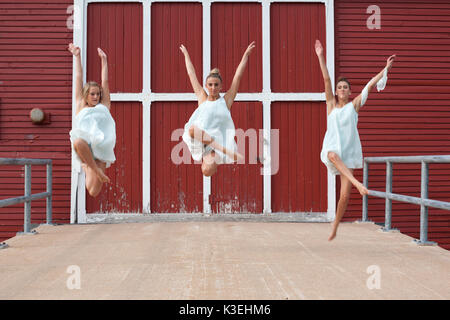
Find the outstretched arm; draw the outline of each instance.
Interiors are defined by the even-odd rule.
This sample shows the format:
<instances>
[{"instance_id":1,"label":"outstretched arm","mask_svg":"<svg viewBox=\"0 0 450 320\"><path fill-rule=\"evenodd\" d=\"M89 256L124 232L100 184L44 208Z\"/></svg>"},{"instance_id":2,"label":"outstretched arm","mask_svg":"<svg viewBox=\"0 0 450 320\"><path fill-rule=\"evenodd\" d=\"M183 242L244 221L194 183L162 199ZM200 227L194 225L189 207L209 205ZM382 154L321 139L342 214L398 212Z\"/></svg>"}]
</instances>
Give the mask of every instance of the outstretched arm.
<instances>
[{"instance_id":1,"label":"outstretched arm","mask_svg":"<svg viewBox=\"0 0 450 320\"><path fill-rule=\"evenodd\" d=\"M78 113L79 109L81 106L82 98L83 100L82 93L83 82L82 79L82 66L81 61L80 48L73 45L73 43L70 43L68 49L71 52L75 59L74 61L75 67L75 84L74 82L75 90L75 94L76 112Z\"/></svg>"},{"instance_id":2,"label":"outstretched arm","mask_svg":"<svg viewBox=\"0 0 450 320\"><path fill-rule=\"evenodd\" d=\"M320 41L316 39L315 46L315 50L318 57L319 62L323 77L324 81L325 88L326 100L328 112L332 111L330 109L334 107L335 103L335 100L332 88L331 78L330 78L323 53L323 47Z\"/></svg>"},{"instance_id":3,"label":"outstretched arm","mask_svg":"<svg viewBox=\"0 0 450 320\"><path fill-rule=\"evenodd\" d=\"M111 105L110 94L108 75L108 68L107 57L105 53L102 49L98 48L98 53L101 60L102 67L101 72L101 78L102 94L101 103L106 106L107 106L109 110Z\"/></svg>"},{"instance_id":4,"label":"outstretched arm","mask_svg":"<svg viewBox=\"0 0 450 320\"><path fill-rule=\"evenodd\" d=\"M196 94L199 104L207 98L207 94L198 80L196 74L195 69L191 60L188 52L183 43L180 47L180 49L184 55L185 59L186 69L192 86L195 94Z\"/></svg>"},{"instance_id":5,"label":"outstretched arm","mask_svg":"<svg viewBox=\"0 0 450 320\"><path fill-rule=\"evenodd\" d=\"M244 53L240 63L237 68L231 85L230 88L225 95L224 98L226 102L228 108L230 109L233 103L239 88L240 82L242 77L248 61L248 57L252 51L255 47L255 42L253 41L248 47Z\"/></svg>"},{"instance_id":6,"label":"outstretched arm","mask_svg":"<svg viewBox=\"0 0 450 320\"><path fill-rule=\"evenodd\" d=\"M387 60L386 67L374 77L372 78L363 90L364 91L353 100L353 104L355 108L356 111L359 112L359 110L365 102L365 99L367 99L367 96L372 90L376 85L381 78L383 77L385 70L388 71L390 70L393 64L396 55L391 55Z\"/></svg>"}]
</instances>

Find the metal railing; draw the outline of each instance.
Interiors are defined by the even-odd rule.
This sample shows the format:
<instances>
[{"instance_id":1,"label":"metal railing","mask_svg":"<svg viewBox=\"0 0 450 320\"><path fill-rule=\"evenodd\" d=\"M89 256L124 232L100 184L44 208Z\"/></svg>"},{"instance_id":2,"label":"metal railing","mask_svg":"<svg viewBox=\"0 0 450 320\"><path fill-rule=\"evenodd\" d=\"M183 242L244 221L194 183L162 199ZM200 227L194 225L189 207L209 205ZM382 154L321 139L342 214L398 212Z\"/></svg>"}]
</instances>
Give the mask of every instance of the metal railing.
<instances>
[{"instance_id":1,"label":"metal railing","mask_svg":"<svg viewBox=\"0 0 450 320\"><path fill-rule=\"evenodd\" d=\"M24 173L24 196L0 200L0 207L24 203L24 231L18 234L35 234L31 230L31 201L39 199L46 198L46 224L52 225L52 159L40 159L8 158L0 158L0 165L24 165L25 169ZM31 194L31 165L46 165L46 192Z\"/></svg>"},{"instance_id":2,"label":"metal railing","mask_svg":"<svg viewBox=\"0 0 450 320\"><path fill-rule=\"evenodd\" d=\"M429 163L450 163L450 155L443 155L441 156L405 156L383 157L370 157L364 158L363 181L364 186L368 189L369 177L369 163L386 163L386 192L382 192L369 190L369 195L386 199L385 208L385 224L384 231L397 230L391 228L392 216L392 200L420 205L420 240L415 240L418 244L425 245L435 245L435 242L428 241L428 207L450 210L450 202L432 200L428 199ZM393 163L421 163L421 194L420 198L392 193ZM362 221L368 221L368 195L363 197L363 206Z\"/></svg>"}]
</instances>

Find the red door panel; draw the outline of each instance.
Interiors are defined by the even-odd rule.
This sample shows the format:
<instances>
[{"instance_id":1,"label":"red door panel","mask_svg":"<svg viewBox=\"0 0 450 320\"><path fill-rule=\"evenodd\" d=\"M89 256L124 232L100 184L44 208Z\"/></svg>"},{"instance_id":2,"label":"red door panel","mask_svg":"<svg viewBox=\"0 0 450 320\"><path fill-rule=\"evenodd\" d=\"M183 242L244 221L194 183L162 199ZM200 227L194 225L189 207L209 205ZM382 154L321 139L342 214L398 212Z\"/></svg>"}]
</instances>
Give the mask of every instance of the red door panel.
<instances>
[{"instance_id":1,"label":"red door panel","mask_svg":"<svg viewBox=\"0 0 450 320\"><path fill-rule=\"evenodd\" d=\"M116 143L115 150L116 161L105 172L111 180L111 184L105 184L101 193L95 198L90 197L86 192L86 210L88 213L97 212L142 212L142 107L141 103L135 102L113 102L111 108L111 114L116 123Z\"/></svg>"},{"instance_id":2,"label":"red door panel","mask_svg":"<svg viewBox=\"0 0 450 320\"><path fill-rule=\"evenodd\" d=\"M203 212L203 181L200 164L194 164L193 160L186 145L182 141L181 137L185 124L196 107L196 103L192 102L158 102L152 104L151 111L151 212L160 213L199 212Z\"/></svg>"}]
</instances>

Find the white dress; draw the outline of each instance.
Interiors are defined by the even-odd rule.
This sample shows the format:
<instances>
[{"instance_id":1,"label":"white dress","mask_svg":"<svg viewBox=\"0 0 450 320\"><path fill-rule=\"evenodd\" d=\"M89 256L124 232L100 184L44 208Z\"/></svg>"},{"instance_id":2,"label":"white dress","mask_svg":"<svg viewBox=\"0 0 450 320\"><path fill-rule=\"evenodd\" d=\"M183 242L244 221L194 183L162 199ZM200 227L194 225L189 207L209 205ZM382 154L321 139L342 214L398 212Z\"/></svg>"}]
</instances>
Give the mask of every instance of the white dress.
<instances>
[{"instance_id":1,"label":"white dress","mask_svg":"<svg viewBox=\"0 0 450 320\"><path fill-rule=\"evenodd\" d=\"M213 138L216 142L232 152L237 152L237 145L234 139L235 135L235 128L230 111L227 106L224 98L222 97L214 101L207 100L204 102L194 111L189 120L185 125L182 138L187 145L191 153L193 159L197 161L201 161L203 156L207 154L213 150L210 146L206 146L199 141L192 138L189 134L190 127L194 125L205 132ZM219 151L215 150L218 163L231 163L235 161Z\"/></svg>"},{"instance_id":2,"label":"white dress","mask_svg":"<svg viewBox=\"0 0 450 320\"><path fill-rule=\"evenodd\" d=\"M340 108L334 108L327 117L327 131L326 131L320 156L322 161L334 175L339 175L339 172L328 158L328 152L335 152L349 169L362 168L363 164L362 149L358 131L357 129L358 115L352 102L350 102Z\"/></svg>"},{"instance_id":3,"label":"white dress","mask_svg":"<svg viewBox=\"0 0 450 320\"><path fill-rule=\"evenodd\" d=\"M76 115L73 128L70 132L70 139L72 143L77 139L80 138L86 141L89 145L93 154L94 159L100 160L106 163L106 167L108 167L116 160L114 152L116 137L115 122L110 113L109 109L104 104L98 104L94 107L85 107Z\"/></svg>"}]
</instances>

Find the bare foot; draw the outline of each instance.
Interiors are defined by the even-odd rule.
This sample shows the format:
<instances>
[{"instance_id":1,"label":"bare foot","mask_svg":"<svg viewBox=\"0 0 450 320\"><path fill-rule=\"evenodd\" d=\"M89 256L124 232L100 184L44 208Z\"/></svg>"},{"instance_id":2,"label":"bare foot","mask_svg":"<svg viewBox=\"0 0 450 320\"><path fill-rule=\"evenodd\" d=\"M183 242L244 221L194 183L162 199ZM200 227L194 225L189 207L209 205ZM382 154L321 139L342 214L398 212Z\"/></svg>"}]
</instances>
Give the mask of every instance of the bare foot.
<instances>
[{"instance_id":1,"label":"bare foot","mask_svg":"<svg viewBox=\"0 0 450 320\"><path fill-rule=\"evenodd\" d=\"M336 236L337 232L337 225L334 223L333 222L332 231L328 239L328 241L332 241Z\"/></svg>"},{"instance_id":2,"label":"bare foot","mask_svg":"<svg viewBox=\"0 0 450 320\"><path fill-rule=\"evenodd\" d=\"M328 241L332 241L336 236L336 231L333 230L333 231L330 236L329 235Z\"/></svg>"},{"instance_id":3,"label":"bare foot","mask_svg":"<svg viewBox=\"0 0 450 320\"><path fill-rule=\"evenodd\" d=\"M101 182L106 183L110 183L110 181L109 177L104 174L103 170L102 170L99 168L97 168L96 171L96 173L99 178Z\"/></svg>"},{"instance_id":4,"label":"bare foot","mask_svg":"<svg viewBox=\"0 0 450 320\"><path fill-rule=\"evenodd\" d=\"M236 153L228 150L225 148L223 148L222 152L235 161L239 161L244 159L244 157L242 155L237 152Z\"/></svg>"},{"instance_id":5,"label":"bare foot","mask_svg":"<svg viewBox=\"0 0 450 320\"><path fill-rule=\"evenodd\" d=\"M240 161L244 160L244 158L241 154L236 152L235 154L234 152L234 158L233 156L234 161L240 162Z\"/></svg>"}]
</instances>

